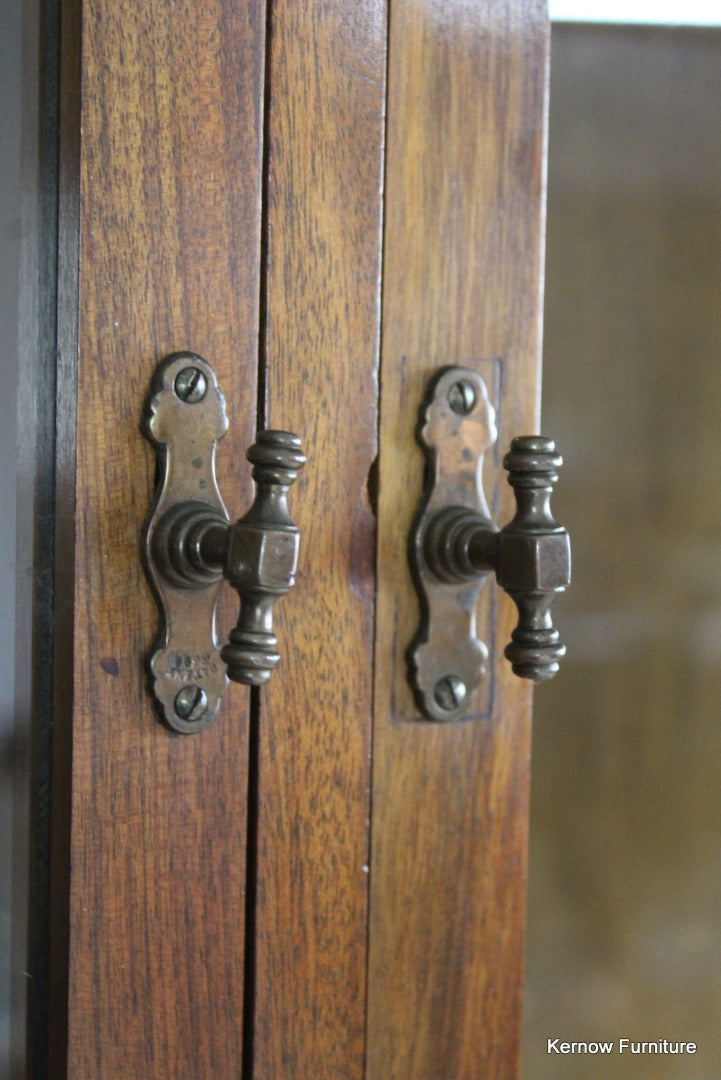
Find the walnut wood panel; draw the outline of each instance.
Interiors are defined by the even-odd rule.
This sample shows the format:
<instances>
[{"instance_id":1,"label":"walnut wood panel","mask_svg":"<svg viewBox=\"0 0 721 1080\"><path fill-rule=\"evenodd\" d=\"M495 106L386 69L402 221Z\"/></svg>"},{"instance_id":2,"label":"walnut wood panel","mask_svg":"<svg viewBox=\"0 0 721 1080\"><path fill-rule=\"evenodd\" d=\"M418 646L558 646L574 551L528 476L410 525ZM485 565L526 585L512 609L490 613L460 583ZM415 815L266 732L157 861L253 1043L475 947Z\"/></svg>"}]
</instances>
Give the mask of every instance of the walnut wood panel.
<instances>
[{"instance_id":1,"label":"walnut wood panel","mask_svg":"<svg viewBox=\"0 0 721 1080\"><path fill-rule=\"evenodd\" d=\"M69 21L65 48L81 47L79 111L65 117L63 216L65 250L72 250L73 214L79 214L79 269L62 283L61 310L66 345L77 339L77 356L64 356L60 379L77 378L77 473L73 474L73 446L59 445L59 518L67 524L75 502L74 625L58 624L57 635L74 636L73 717L58 716L56 788L71 783L69 831L69 956L54 955L55 985L68 984L67 1074L74 1080L233 1077L241 1070L248 691L232 686L218 719L204 734L185 738L172 735L156 721L142 666L157 630L157 614L140 566L139 533L153 487L154 454L140 434L140 417L155 364L167 352L189 347L212 361L228 401L232 427L218 455L220 483L230 511L239 511L250 501L249 473L236 467L255 434L263 73L264 4L151 0L87 0ZM65 578L73 573L71 538L63 526L59 566ZM54 1075L63 1075L61 1036L54 1049ZM67 107L77 100L76 85L65 83ZM62 911L62 880L56 877L56 896ZM63 774L62 762L72 756L72 775Z\"/></svg>"},{"instance_id":2,"label":"walnut wood panel","mask_svg":"<svg viewBox=\"0 0 721 1080\"><path fill-rule=\"evenodd\" d=\"M405 682L404 650L416 630L418 611L407 568L406 540L422 481L422 455L412 439L419 405L429 376L448 362L476 367L486 378L497 360L501 377L498 403L499 455L513 436L537 431L548 23L540 0L438 3L428 0L398 0L391 9L384 263L380 475L371 885L368 1080L510 1080L518 1074L530 738L530 688L513 676L501 652L515 622L512 602L497 593L492 705L487 716L445 726L419 721ZM512 493L490 461L485 486L502 524L511 516ZM495 586L484 591L479 621L483 626ZM469 710L484 713L483 701Z\"/></svg>"},{"instance_id":3,"label":"walnut wood panel","mask_svg":"<svg viewBox=\"0 0 721 1080\"><path fill-rule=\"evenodd\" d=\"M267 372L268 422L301 433L309 460L291 495L293 516L302 531L297 587L277 611L283 665L261 693L258 840L255 1077L361 1078L363 1074L367 920L368 803L372 681L374 523L366 495L367 476L376 451L381 198L386 15L383 0L275 2L271 41L268 194Z\"/></svg>"}]
</instances>

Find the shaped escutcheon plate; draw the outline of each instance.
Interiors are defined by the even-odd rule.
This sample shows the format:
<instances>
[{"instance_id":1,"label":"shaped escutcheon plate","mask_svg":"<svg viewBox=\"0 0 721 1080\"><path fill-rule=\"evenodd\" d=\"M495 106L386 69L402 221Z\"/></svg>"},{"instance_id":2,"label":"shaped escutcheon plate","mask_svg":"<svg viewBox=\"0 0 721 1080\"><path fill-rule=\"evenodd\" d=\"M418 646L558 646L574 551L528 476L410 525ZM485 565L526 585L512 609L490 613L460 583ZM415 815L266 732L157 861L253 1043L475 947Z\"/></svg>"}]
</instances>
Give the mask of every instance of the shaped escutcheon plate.
<instances>
[{"instance_id":1,"label":"shaped escutcheon plate","mask_svg":"<svg viewBox=\"0 0 721 1080\"><path fill-rule=\"evenodd\" d=\"M424 551L429 527L444 509L464 507L488 520L489 529L495 530L483 490L481 476L484 454L497 440L495 416L484 381L475 371L461 367L445 368L430 382L422 410L417 435L427 459L425 491L409 542L411 567L422 611L419 629L408 651L409 678L418 705L427 720L455 721L468 712L472 693L480 684L486 672L488 649L476 636L476 605L486 574L456 584L443 581L430 568Z\"/></svg>"},{"instance_id":2,"label":"shaped escutcheon plate","mask_svg":"<svg viewBox=\"0 0 721 1080\"><path fill-rule=\"evenodd\" d=\"M215 449L228 427L224 399L211 366L201 357L189 352L171 354L157 369L146 410L145 433L156 446L160 473L154 503L145 531L145 555L148 572L159 603L161 622L156 649L149 660L152 689L166 723L174 730L183 734L199 732L213 720L229 683L215 628L215 610L222 579L221 570L205 572L194 583L172 575L172 567L161 564L176 522L177 512L194 505L211 518L228 523L228 516L217 486L215 475Z\"/></svg>"}]
</instances>

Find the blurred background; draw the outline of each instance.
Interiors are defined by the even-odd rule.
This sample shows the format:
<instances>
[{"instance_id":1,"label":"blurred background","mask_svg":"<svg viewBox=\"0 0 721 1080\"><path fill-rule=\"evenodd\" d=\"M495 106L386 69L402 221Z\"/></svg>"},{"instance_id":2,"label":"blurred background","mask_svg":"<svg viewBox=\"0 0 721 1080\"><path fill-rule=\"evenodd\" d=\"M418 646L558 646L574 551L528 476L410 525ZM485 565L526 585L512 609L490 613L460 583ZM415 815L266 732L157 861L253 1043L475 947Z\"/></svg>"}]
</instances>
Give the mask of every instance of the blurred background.
<instances>
[{"instance_id":1,"label":"blurred background","mask_svg":"<svg viewBox=\"0 0 721 1080\"><path fill-rule=\"evenodd\" d=\"M716 1080L721 1076L721 253L721 30L558 23L553 25L543 401L543 431L556 438L566 460L554 500L556 515L572 532L574 584L554 611L569 652L557 680L536 690L535 701L523 1079ZM547 1053L547 1038L570 1040L691 1040L699 1044L696 1056L563 1057Z\"/></svg>"}]
</instances>

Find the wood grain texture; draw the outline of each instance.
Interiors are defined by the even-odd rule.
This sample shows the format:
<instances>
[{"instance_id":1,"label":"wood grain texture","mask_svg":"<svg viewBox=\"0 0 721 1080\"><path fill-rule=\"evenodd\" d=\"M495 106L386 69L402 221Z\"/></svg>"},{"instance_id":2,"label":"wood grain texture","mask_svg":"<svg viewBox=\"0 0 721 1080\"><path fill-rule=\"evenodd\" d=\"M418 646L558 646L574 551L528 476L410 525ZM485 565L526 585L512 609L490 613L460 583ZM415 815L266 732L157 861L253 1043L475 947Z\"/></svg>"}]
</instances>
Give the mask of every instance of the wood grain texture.
<instances>
[{"instance_id":1,"label":"wood grain texture","mask_svg":"<svg viewBox=\"0 0 721 1080\"><path fill-rule=\"evenodd\" d=\"M77 473L67 444L59 447L59 514L67 521L75 506L74 625L58 625L58 635L74 635L72 718L58 717L59 762L72 751L69 867L68 1074L73 1080L229 1077L241 1074L248 692L232 686L218 719L201 736L174 737L157 722L146 687L144 660L156 634L157 616L139 561L139 533L151 496L155 468L152 450L140 434L140 418L156 361L175 349L193 348L212 361L229 404L231 429L218 454L220 485L232 514L250 501L249 470L236 468L255 430L265 4L150 0L87 0L82 7L80 114L65 119L66 155L76 145L80 192L64 190L65 229L72 228L72 206L79 208L79 271L73 288L70 272L61 296L61 319L75 325L76 355L65 358L64 375L77 378ZM73 574L72 546L59 553L64 575ZM72 162L63 172L65 185L75 183ZM60 1048L52 1075L65 1075ZM231 625L233 612L225 606L222 623Z\"/></svg>"},{"instance_id":2,"label":"wood grain texture","mask_svg":"<svg viewBox=\"0 0 721 1080\"><path fill-rule=\"evenodd\" d=\"M359 1079L363 1076L366 971L368 831L372 689L374 523L366 495L367 476L376 452L381 200L386 14L383 0L338 2L281 0L273 6L270 71L268 203L267 388L269 426L291 429L302 436L309 461L291 493L291 511L302 532L297 587L277 608L282 666L261 694L259 775L256 1034L254 1076L284 1080L299 1077Z\"/></svg>"},{"instance_id":3,"label":"wood grain texture","mask_svg":"<svg viewBox=\"0 0 721 1080\"><path fill-rule=\"evenodd\" d=\"M406 540L422 481L422 456L412 437L427 378L442 364L474 366L487 378L497 359L501 375L498 408L500 456L513 436L538 430L540 318L548 24L542 0L501 0L439 4L429 0L400 0L391 7L384 266L380 470L371 885L368 1080L511 1080L518 1075L519 1059L531 697L529 686L514 677L501 653L515 620L512 601L498 594L492 710L485 718L443 726L417 721L405 680L403 651L415 632L418 610L406 564ZM511 515L512 494L492 461L486 469L486 490L502 525ZM481 605L493 602L488 588Z\"/></svg>"}]
</instances>

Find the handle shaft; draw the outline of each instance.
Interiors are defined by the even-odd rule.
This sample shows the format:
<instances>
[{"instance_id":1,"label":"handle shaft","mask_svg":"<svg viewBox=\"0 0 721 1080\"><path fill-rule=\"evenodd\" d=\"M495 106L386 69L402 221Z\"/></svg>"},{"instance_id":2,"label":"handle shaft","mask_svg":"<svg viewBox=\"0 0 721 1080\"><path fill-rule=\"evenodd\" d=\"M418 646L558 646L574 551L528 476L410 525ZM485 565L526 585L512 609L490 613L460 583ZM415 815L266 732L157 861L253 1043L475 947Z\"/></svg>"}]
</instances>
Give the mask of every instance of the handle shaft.
<instances>
[{"instance_id":1,"label":"handle shaft","mask_svg":"<svg viewBox=\"0 0 721 1080\"><path fill-rule=\"evenodd\" d=\"M548 679L557 673L560 661L566 651L551 620L550 607L557 594L570 584L570 544L567 530L552 517L550 499L562 460L552 440L538 436L515 438L503 462L516 497L517 507L515 517L500 531L497 575L499 583L513 598L518 609L519 622L505 651L516 675L538 681Z\"/></svg>"},{"instance_id":2,"label":"handle shaft","mask_svg":"<svg viewBox=\"0 0 721 1080\"><path fill-rule=\"evenodd\" d=\"M287 504L288 490L306 460L298 437L288 432L264 431L246 455L254 465L253 477L256 482L255 500L248 513L228 529L224 574L240 596L240 609L238 621L221 653L231 680L256 686L266 683L272 671L280 662L273 626L273 607L278 598L288 592L294 583L299 549L299 530L290 517Z\"/></svg>"}]
</instances>

